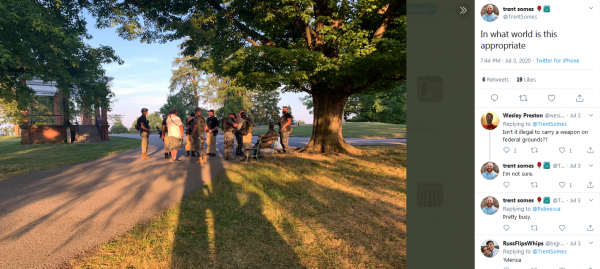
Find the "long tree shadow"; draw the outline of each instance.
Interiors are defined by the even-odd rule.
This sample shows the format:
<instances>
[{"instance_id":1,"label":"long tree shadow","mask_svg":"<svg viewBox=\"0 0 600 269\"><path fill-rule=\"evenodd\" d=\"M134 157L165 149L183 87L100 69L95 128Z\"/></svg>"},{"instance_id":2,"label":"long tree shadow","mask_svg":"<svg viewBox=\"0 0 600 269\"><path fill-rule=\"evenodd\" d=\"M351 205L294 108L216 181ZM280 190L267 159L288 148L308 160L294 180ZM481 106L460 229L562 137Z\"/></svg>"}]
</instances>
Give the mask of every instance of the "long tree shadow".
<instances>
[{"instance_id":1,"label":"long tree shadow","mask_svg":"<svg viewBox=\"0 0 600 269\"><path fill-rule=\"evenodd\" d=\"M406 177L392 172L401 172L403 168L387 171L379 167L383 163L388 163L391 158L384 158L368 165L368 157L354 158L326 158L322 160L302 160L296 156L272 162L265 162L260 169L252 170L254 177L246 180L246 189L254 187L270 209L275 207L277 212L268 218L279 228L279 232L301 257L304 266L318 268L354 268L359 267L402 268L406 267ZM287 175L284 177L274 177L274 175ZM287 168L294 167L290 172Z\"/></svg>"},{"instance_id":2,"label":"long tree shadow","mask_svg":"<svg viewBox=\"0 0 600 269\"><path fill-rule=\"evenodd\" d=\"M263 215L264 205L261 198L257 193L245 191L239 183L232 182L228 175L231 172L226 172L210 184L203 187L202 191L197 191L184 200L180 207L179 220L174 242L171 268L304 268L292 248L281 236L270 220Z\"/></svg>"},{"instance_id":3,"label":"long tree shadow","mask_svg":"<svg viewBox=\"0 0 600 269\"><path fill-rule=\"evenodd\" d=\"M402 174L403 168L388 170L378 168L378 164L404 166L392 157L369 163L368 158L325 158L321 160L302 159L294 156L271 160L266 160L254 165L238 165L230 168L210 185L192 195L181 203L171 262L171 268L367 268L406 268L406 177Z\"/></svg>"},{"instance_id":4,"label":"long tree shadow","mask_svg":"<svg viewBox=\"0 0 600 269\"><path fill-rule=\"evenodd\" d=\"M139 159L139 148L132 151L71 166L36 172L0 180L0 243L0 253L11 253L6 258L7 266L16 268L25 267L40 267L44 264L59 264L76 253L88 250L118 234L124 233L137 222L146 220L177 203L184 197L211 180L211 169L208 167L201 169L190 160L177 164L168 163L157 158L148 162ZM224 167L217 164L213 168L212 172L216 173ZM20 244L29 246L25 248L10 249ZM152 146L163 146L154 142Z\"/></svg>"}]
</instances>

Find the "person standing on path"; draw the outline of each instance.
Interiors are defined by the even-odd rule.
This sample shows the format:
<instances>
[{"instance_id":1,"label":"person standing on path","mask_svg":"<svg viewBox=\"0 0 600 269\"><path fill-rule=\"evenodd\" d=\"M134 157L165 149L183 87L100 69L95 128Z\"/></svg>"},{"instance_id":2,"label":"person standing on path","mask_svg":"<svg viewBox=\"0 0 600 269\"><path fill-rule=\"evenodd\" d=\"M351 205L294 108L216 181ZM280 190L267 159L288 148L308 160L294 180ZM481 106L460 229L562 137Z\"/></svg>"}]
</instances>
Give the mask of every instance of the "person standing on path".
<instances>
[{"instance_id":1,"label":"person standing on path","mask_svg":"<svg viewBox=\"0 0 600 269\"><path fill-rule=\"evenodd\" d=\"M192 127L192 136L194 137L195 149L198 155L199 159L195 164L203 164L207 163L204 149L205 135L207 131L207 125L205 119L201 115L201 110L198 106L195 110L195 116L191 123Z\"/></svg>"},{"instance_id":2,"label":"person standing on path","mask_svg":"<svg viewBox=\"0 0 600 269\"><path fill-rule=\"evenodd\" d=\"M212 110L209 110L209 116L206 120L207 128L207 132L206 137L207 147L206 152L208 156L216 156L216 139L218 132L219 125L219 121L214 115L214 110L210 109Z\"/></svg>"},{"instance_id":3,"label":"person standing on path","mask_svg":"<svg viewBox=\"0 0 600 269\"><path fill-rule=\"evenodd\" d=\"M240 115L241 119L238 123L238 132L241 134L244 151L244 154L241 156L245 156L240 160L244 161L248 159L251 153L251 147L252 131L250 127L250 124L254 124L247 117L245 112L241 112Z\"/></svg>"},{"instance_id":4,"label":"person standing on path","mask_svg":"<svg viewBox=\"0 0 600 269\"><path fill-rule=\"evenodd\" d=\"M193 126L192 127L192 122L195 117L195 113L191 113L189 118L186 121L186 129L187 139L185 147L186 153L185 157L189 157L191 152L191 156L196 156L195 146L194 137L191 135Z\"/></svg>"},{"instance_id":5,"label":"person standing on path","mask_svg":"<svg viewBox=\"0 0 600 269\"><path fill-rule=\"evenodd\" d=\"M141 158L144 159L150 159L151 157L146 154L149 144L149 139L150 131L149 122L146 117L148 114L148 109L146 108L141 109L142 115L138 118L137 123L139 127L140 134L141 138L141 142L142 154Z\"/></svg>"},{"instance_id":6,"label":"person standing on path","mask_svg":"<svg viewBox=\"0 0 600 269\"><path fill-rule=\"evenodd\" d=\"M292 130L291 124L292 120L292 116L291 115L288 111L288 109L285 105L282 110L283 112L283 116L279 119L278 123L279 127L280 137L283 153L289 153L289 136Z\"/></svg>"},{"instance_id":7,"label":"person standing on path","mask_svg":"<svg viewBox=\"0 0 600 269\"><path fill-rule=\"evenodd\" d=\"M223 118L221 126L224 134L224 155L225 160L233 160L233 152L234 144L236 129L238 125L235 121L235 113L232 111L227 117Z\"/></svg>"},{"instance_id":8,"label":"person standing on path","mask_svg":"<svg viewBox=\"0 0 600 269\"><path fill-rule=\"evenodd\" d=\"M236 155L239 156L244 156L242 149L243 147L243 136L238 130L235 134L237 144L236 151ZM246 110L242 108L239 113L239 114L236 115L235 122L239 124L241 120L241 113L244 112L245 114Z\"/></svg>"},{"instance_id":9,"label":"person standing on path","mask_svg":"<svg viewBox=\"0 0 600 269\"><path fill-rule=\"evenodd\" d=\"M177 151L182 148L182 144L184 136L185 136L183 128L183 124L180 119L177 115L178 113L176 109L172 108L166 121L167 122L168 134L169 146L171 154L170 162L177 162L181 161L177 157Z\"/></svg>"},{"instance_id":10,"label":"person standing on path","mask_svg":"<svg viewBox=\"0 0 600 269\"><path fill-rule=\"evenodd\" d=\"M163 141L164 145L164 149L165 159L168 159L170 154L169 143L168 134L167 121L166 123L167 118L165 117L163 120L162 124L162 128L161 137L160 137Z\"/></svg>"}]
</instances>

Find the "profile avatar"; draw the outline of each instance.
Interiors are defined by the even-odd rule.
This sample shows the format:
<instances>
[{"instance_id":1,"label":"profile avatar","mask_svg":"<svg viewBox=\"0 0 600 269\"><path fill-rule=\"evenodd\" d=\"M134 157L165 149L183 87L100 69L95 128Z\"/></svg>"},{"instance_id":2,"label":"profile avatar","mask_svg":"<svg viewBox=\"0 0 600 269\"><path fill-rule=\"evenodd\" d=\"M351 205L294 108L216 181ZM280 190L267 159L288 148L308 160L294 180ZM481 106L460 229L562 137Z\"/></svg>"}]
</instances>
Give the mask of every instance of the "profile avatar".
<instances>
[{"instance_id":1,"label":"profile avatar","mask_svg":"<svg viewBox=\"0 0 600 269\"><path fill-rule=\"evenodd\" d=\"M498 175L499 169L497 165L495 163L491 162L488 162L483 165L481 170L481 174L484 178L488 180L492 180L496 178Z\"/></svg>"},{"instance_id":2,"label":"profile avatar","mask_svg":"<svg viewBox=\"0 0 600 269\"><path fill-rule=\"evenodd\" d=\"M481 249L483 255L489 258L495 257L495 256L499 255L499 248L496 247L497 243L492 240L487 240L482 244Z\"/></svg>"},{"instance_id":3,"label":"profile avatar","mask_svg":"<svg viewBox=\"0 0 600 269\"><path fill-rule=\"evenodd\" d=\"M484 129L485 128L487 130L493 130L497 127L499 123L499 119L497 115L496 114L492 112L488 112L482 116L482 121L481 123Z\"/></svg>"},{"instance_id":4,"label":"profile avatar","mask_svg":"<svg viewBox=\"0 0 600 269\"><path fill-rule=\"evenodd\" d=\"M481 12L483 20L488 21L486 22L491 22L495 21L498 17L499 12L497 7L496 6L492 4L489 4L483 7Z\"/></svg>"},{"instance_id":5,"label":"profile avatar","mask_svg":"<svg viewBox=\"0 0 600 269\"><path fill-rule=\"evenodd\" d=\"M499 205L496 199L490 196L483 200L482 203L482 211L487 215L491 215L495 214L498 210Z\"/></svg>"}]
</instances>

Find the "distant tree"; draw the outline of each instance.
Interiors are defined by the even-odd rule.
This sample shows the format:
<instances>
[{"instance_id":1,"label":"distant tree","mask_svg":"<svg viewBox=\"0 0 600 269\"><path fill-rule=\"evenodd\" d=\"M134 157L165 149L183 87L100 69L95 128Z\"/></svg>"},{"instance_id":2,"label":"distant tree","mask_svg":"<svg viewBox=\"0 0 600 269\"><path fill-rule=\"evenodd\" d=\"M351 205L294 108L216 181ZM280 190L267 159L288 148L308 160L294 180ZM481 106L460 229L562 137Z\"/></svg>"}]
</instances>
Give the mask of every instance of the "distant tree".
<instances>
[{"instance_id":1,"label":"distant tree","mask_svg":"<svg viewBox=\"0 0 600 269\"><path fill-rule=\"evenodd\" d=\"M399 82L391 89L387 91L371 94L359 94L351 98L352 102L348 103L354 105L347 107L345 114L349 117L348 121L364 121L389 123L402 124L406 123L406 82Z\"/></svg>"},{"instance_id":2,"label":"distant tree","mask_svg":"<svg viewBox=\"0 0 600 269\"><path fill-rule=\"evenodd\" d=\"M146 118L149 122L151 132L157 132L156 127L161 128L163 119L162 115L157 111L154 112L149 114ZM131 128L128 130L135 130L136 133L138 131L135 129L135 125L136 125L139 118L140 117L136 117L132 124Z\"/></svg>"},{"instance_id":3,"label":"distant tree","mask_svg":"<svg viewBox=\"0 0 600 269\"><path fill-rule=\"evenodd\" d=\"M113 134L121 134L129 132L129 130L123 125L121 121L117 121L116 123L111 126L110 133Z\"/></svg>"},{"instance_id":4,"label":"distant tree","mask_svg":"<svg viewBox=\"0 0 600 269\"><path fill-rule=\"evenodd\" d=\"M178 69L173 70L169 88L171 93L175 93L182 94L193 97L191 101L195 107L199 107L199 98L202 93L201 83L205 81L202 77L203 73L188 62L193 57L185 57L180 54L172 63L172 66ZM210 93L203 92L205 93L204 100L210 99Z\"/></svg>"},{"instance_id":5,"label":"distant tree","mask_svg":"<svg viewBox=\"0 0 600 269\"><path fill-rule=\"evenodd\" d=\"M272 91L260 91L255 94L253 100L254 106L251 110L252 114L252 119L256 122L260 122L264 124L268 124L271 121L275 123L279 117L280 111L277 103L281 100L279 92L276 90Z\"/></svg>"},{"instance_id":6,"label":"distant tree","mask_svg":"<svg viewBox=\"0 0 600 269\"><path fill-rule=\"evenodd\" d=\"M160 109L159 114L163 118L167 117L172 108L176 108L178 112L178 115L184 123L190 115L192 113L193 113L196 107L193 101L194 97L182 94L170 94L167 98L167 103L163 105ZM207 118L208 114L207 109L202 108L202 116ZM162 125L162 118L161 122Z\"/></svg>"},{"instance_id":7,"label":"distant tree","mask_svg":"<svg viewBox=\"0 0 600 269\"><path fill-rule=\"evenodd\" d=\"M211 105L215 107L220 107L215 112L218 118L223 118L232 111L237 114L242 108L246 109L251 116L254 112L250 109L255 106L253 101L255 94L255 92L244 87L236 86L234 82L228 78L219 77L215 75L212 75L207 78L207 85L206 83L207 91L212 91L215 95L211 100Z\"/></svg>"},{"instance_id":8,"label":"distant tree","mask_svg":"<svg viewBox=\"0 0 600 269\"><path fill-rule=\"evenodd\" d=\"M123 115L119 114L112 114L108 115L108 120L111 126L110 130L108 131L112 134L120 134L129 132L129 130L123 125L122 120Z\"/></svg>"},{"instance_id":9,"label":"distant tree","mask_svg":"<svg viewBox=\"0 0 600 269\"><path fill-rule=\"evenodd\" d=\"M344 110L343 117L345 121L349 121L348 117L354 113L357 109L357 95L353 95L349 97L344 107ZM301 97L299 99L309 112L309 114L313 114L313 110L314 104L312 96L308 95Z\"/></svg>"},{"instance_id":10,"label":"distant tree","mask_svg":"<svg viewBox=\"0 0 600 269\"><path fill-rule=\"evenodd\" d=\"M357 114L357 111L359 111L361 104L361 99L359 95L363 97L362 100L364 102L368 99L372 99L373 97L372 95L366 94L359 94L357 95L353 95L348 98L348 100L345 105L344 110L343 116L344 120L348 122L352 116L352 115Z\"/></svg>"},{"instance_id":11,"label":"distant tree","mask_svg":"<svg viewBox=\"0 0 600 269\"><path fill-rule=\"evenodd\" d=\"M403 81L396 84L389 90L372 93L361 93L350 96L345 104L343 116L344 120L349 121L379 122L388 123L406 123L406 83ZM309 111L312 114L313 103L311 95L299 98L302 103Z\"/></svg>"},{"instance_id":12,"label":"distant tree","mask_svg":"<svg viewBox=\"0 0 600 269\"><path fill-rule=\"evenodd\" d=\"M152 132L156 132L156 127L158 127L160 129L162 125L163 118L159 111L155 111L147 116L147 120L148 120L150 124L150 128Z\"/></svg>"},{"instance_id":13,"label":"distant tree","mask_svg":"<svg viewBox=\"0 0 600 269\"><path fill-rule=\"evenodd\" d=\"M12 101L8 102L0 102L0 125L6 125L4 124L14 125L18 124L23 121L22 120L23 115L19 112L18 105L17 101Z\"/></svg>"},{"instance_id":14,"label":"distant tree","mask_svg":"<svg viewBox=\"0 0 600 269\"><path fill-rule=\"evenodd\" d=\"M14 134L14 129L15 131L14 125L0 125L1 126L0 131L2 131L5 136L7 136L13 134Z\"/></svg>"}]
</instances>

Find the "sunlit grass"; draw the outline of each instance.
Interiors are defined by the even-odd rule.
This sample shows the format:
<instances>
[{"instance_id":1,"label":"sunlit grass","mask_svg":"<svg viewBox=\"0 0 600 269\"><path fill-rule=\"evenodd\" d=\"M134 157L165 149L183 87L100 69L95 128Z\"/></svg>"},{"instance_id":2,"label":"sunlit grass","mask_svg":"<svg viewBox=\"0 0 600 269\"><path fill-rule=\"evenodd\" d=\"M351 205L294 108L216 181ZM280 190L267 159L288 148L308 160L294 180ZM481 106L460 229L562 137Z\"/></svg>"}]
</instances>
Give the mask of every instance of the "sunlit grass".
<instances>
[{"instance_id":1,"label":"sunlit grass","mask_svg":"<svg viewBox=\"0 0 600 269\"><path fill-rule=\"evenodd\" d=\"M119 137L111 137L107 143L99 144L52 144L30 145L20 145L20 137L10 139L0 139L0 179L10 177L21 174L44 170L70 165L108 156L136 148L140 146L140 140L136 139Z\"/></svg>"},{"instance_id":2,"label":"sunlit grass","mask_svg":"<svg viewBox=\"0 0 600 269\"><path fill-rule=\"evenodd\" d=\"M373 122L351 122L351 123L342 123L342 134L344 138L353 138L376 139L392 139L400 137L406 137L406 125L398 124L392 124ZM310 137L312 134L313 125L304 125L300 126L294 126L292 134L289 136L296 137ZM261 126L254 127L254 135L261 135L267 132L268 126L263 125ZM274 130L278 130L277 125Z\"/></svg>"},{"instance_id":3,"label":"sunlit grass","mask_svg":"<svg viewBox=\"0 0 600 269\"><path fill-rule=\"evenodd\" d=\"M367 154L359 157L313 155L309 156L297 155L247 164L235 164L208 185L183 199L180 205L166 211L148 224L136 226L133 230L102 247L95 255L69 262L76 268L320 268L406 268L406 158L404 146L360 147Z\"/></svg>"}]
</instances>

